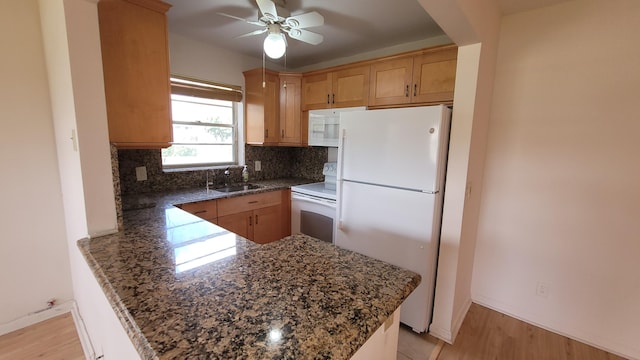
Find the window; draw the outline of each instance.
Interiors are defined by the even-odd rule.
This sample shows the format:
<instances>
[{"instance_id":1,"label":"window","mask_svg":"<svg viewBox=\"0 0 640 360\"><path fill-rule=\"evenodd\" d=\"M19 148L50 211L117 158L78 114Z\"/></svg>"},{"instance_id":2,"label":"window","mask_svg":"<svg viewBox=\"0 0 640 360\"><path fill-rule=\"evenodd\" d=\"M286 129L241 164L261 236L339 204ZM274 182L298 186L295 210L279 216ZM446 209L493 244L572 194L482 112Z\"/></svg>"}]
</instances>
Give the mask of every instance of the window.
<instances>
[{"instance_id":1,"label":"window","mask_svg":"<svg viewBox=\"0 0 640 360\"><path fill-rule=\"evenodd\" d=\"M171 99L174 142L172 146L162 150L162 162L164 168L178 168L237 164L237 117L235 108L241 98L240 88L198 81L193 79L178 77L171 77L172 92Z\"/></svg>"}]
</instances>

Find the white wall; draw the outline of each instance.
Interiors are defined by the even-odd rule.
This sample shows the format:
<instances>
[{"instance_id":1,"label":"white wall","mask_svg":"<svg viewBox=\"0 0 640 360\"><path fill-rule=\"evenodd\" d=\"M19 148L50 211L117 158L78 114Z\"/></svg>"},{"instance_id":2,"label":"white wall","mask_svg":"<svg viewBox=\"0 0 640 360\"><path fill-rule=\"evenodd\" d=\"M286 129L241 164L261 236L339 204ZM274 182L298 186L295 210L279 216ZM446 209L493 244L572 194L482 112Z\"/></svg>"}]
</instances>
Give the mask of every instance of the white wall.
<instances>
[{"instance_id":1,"label":"white wall","mask_svg":"<svg viewBox=\"0 0 640 360\"><path fill-rule=\"evenodd\" d=\"M420 0L421 4L445 32L459 47L450 143L444 202L441 237L434 304L433 321L429 329L430 333L450 343L454 341L471 302L471 287L477 223L481 193L487 132L494 77L500 14L495 1L460 0L456 1Z\"/></svg>"},{"instance_id":2,"label":"white wall","mask_svg":"<svg viewBox=\"0 0 640 360\"><path fill-rule=\"evenodd\" d=\"M3 232L0 242L0 285L2 296L0 311L0 324L25 316L29 313L46 307L46 301L53 297L63 301L72 299L72 289L66 243L61 189L59 181L51 113L37 1L0 1L0 42L5 50L0 58L0 77L2 81L0 96L2 139L0 150L3 160L3 169L0 178L0 197L3 207L0 223Z\"/></svg>"},{"instance_id":3,"label":"white wall","mask_svg":"<svg viewBox=\"0 0 640 360\"><path fill-rule=\"evenodd\" d=\"M244 86L244 78L242 72L251 69L262 67L262 60L245 56L176 34L170 32L169 37L170 61L170 70L172 74L177 75L187 76L199 79L240 86Z\"/></svg>"},{"instance_id":4,"label":"white wall","mask_svg":"<svg viewBox=\"0 0 640 360\"><path fill-rule=\"evenodd\" d=\"M640 150L640 113L638 109L640 90L640 38L640 3L636 0L580 0L504 17L502 22L485 172L472 291L474 301L585 342L634 358L640 358ZM548 298L536 296L537 282L545 282L549 287Z\"/></svg>"},{"instance_id":5,"label":"white wall","mask_svg":"<svg viewBox=\"0 0 640 360\"><path fill-rule=\"evenodd\" d=\"M114 232L117 228L108 138L96 0L39 0L52 105L60 176L64 197L64 211L66 219L67 240L75 299L80 313L92 342L91 356L104 355L105 359L137 358L137 354L78 249L76 243L80 238ZM75 129L79 146L74 149L70 136Z\"/></svg>"}]
</instances>

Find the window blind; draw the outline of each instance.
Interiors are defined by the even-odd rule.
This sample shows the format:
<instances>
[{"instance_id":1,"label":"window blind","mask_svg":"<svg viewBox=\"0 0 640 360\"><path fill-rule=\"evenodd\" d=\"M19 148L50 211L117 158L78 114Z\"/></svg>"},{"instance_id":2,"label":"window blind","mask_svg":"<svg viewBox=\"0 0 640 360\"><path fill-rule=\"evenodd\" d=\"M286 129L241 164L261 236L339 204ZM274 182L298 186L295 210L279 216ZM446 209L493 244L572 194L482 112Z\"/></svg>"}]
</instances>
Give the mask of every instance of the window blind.
<instances>
[{"instance_id":1,"label":"window blind","mask_svg":"<svg viewBox=\"0 0 640 360\"><path fill-rule=\"evenodd\" d=\"M170 79L171 81L171 93L181 95L211 99L238 102L242 101L242 92L241 87L237 86L204 81L181 76L172 75Z\"/></svg>"}]
</instances>

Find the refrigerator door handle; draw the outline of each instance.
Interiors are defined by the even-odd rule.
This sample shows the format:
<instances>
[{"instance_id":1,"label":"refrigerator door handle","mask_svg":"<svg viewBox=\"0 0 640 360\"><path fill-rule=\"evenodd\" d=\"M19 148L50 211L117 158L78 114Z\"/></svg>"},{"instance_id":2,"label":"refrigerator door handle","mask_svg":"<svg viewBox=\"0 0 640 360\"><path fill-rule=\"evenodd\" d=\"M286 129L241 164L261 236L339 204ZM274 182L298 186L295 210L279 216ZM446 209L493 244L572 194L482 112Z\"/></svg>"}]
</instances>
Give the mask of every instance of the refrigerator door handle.
<instances>
[{"instance_id":1,"label":"refrigerator door handle","mask_svg":"<svg viewBox=\"0 0 640 360\"><path fill-rule=\"evenodd\" d=\"M337 223L337 227L339 230L343 230L342 211L342 205L343 183L342 181L344 165L344 147L346 139L346 129L342 129L339 139L338 153L339 165L337 171L337 208L336 213Z\"/></svg>"}]
</instances>

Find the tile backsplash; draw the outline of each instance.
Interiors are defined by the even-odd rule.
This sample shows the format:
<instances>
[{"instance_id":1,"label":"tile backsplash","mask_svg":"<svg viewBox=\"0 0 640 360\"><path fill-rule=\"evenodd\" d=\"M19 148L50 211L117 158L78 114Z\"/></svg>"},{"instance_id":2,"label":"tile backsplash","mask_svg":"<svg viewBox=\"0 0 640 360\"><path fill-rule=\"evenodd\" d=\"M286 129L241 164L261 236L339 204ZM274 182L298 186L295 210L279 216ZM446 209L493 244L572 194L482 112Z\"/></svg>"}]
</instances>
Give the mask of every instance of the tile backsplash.
<instances>
[{"instance_id":1,"label":"tile backsplash","mask_svg":"<svg viewBox=\"0 0 640 360\"><path fill-rule=\"evenodd\" d=\"M147 150L118 150L117 154L119 170L118 169L120 190L123 195L129 194L184 189L205 186L207 171L209 175L209 181L213 181L217 185L221 185L225 182L224 172L225 168L202 170L166 172L162 170L161 155L161 149L149 149ZM322 168L327 159L327 148L317 147L302 148L292 147L262 147L245 145L245 155L251 180L265 180L281 178L305 178L319 181L323 181ZM241 182L242 166L231 166L231 182ZM143 181L136 181L136 167L146 166L147 180ZM254 161L260 161L262 169L259 173L254 170Z\"/></svg>"}]
</instances>

